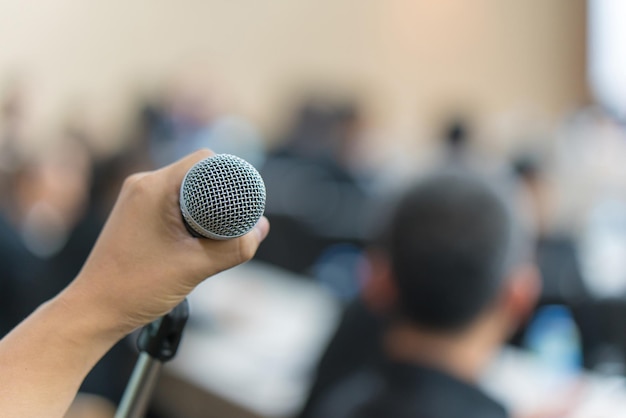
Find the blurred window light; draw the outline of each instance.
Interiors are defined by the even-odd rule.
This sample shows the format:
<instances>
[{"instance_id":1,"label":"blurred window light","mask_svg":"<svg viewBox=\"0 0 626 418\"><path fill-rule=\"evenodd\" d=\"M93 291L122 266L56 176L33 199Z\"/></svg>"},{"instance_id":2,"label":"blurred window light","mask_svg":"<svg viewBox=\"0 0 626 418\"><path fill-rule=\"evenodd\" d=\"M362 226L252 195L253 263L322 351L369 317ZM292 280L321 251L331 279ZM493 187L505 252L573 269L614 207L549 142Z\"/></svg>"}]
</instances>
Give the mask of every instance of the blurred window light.
<instances>
[{"instance_id":1,"label":"blurred window light","mask_svg":"<svg viewBox=\"0 0 626 418\"><path fill-rule=\"evenodd\" d=\"M626 0L589 0L588 5L588 66L589 82L593 93L597 101L609 111L622 119L626 118L626 26L623 21L626 16Z\"/></svg>"},{"instance_id":2,"label":"blurred window light","mask_svg":"<svg viewBox=\"0 0 626 418\"><path fill-rule=\"evenodd\" d=\"M613 298L626 296L626 201L609 196L598 199L591 211L587 227L581 241L581 267L586 284L593 295L599 298Z\"/></svg>"}]
</instances>

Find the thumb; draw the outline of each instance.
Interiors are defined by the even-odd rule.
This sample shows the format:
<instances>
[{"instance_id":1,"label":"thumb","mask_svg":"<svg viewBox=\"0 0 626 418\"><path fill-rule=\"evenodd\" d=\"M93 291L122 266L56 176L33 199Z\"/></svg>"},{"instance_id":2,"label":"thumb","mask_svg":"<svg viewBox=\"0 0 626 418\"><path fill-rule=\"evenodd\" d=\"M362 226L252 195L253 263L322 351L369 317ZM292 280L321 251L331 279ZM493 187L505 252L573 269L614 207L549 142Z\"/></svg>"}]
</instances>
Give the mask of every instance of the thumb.
<instances>
[{"instance_id":1,"label":"thumb","mask_svg":"<svg viewBox=\"0 0 626 418\"><path fill-rule=\"evenodd\" d=\"M259 244L265 239L269 232L270 226L268 219L264 216L262 216L257 223L254 228L254 231L257 238Z\"/></svg>"},{"instance_id":2,"label":"thumb","mask_svg":"<svg viewBox=\"0 0 626 418\"><path fill-rule=\"evenodd\" d=\"M239 241L238 244L239 259L237 264L248 261L253 258L259 246L269 233L270 225L268 220L266 217L262 216L253 229L245 235L234 240L228 240L232 242Z\"/></svg>"},{"instance_id":3,"label":"thumb","mask_svg":"<svg viewBox=\"0 0 626 418\"><path fill-rule=\"evenodd\" d=\"M253 229L246 234L237 238L225 240L199 239L193 239L194 245L198 245L203 248L203 255L198 259L203 267L203 273L195 277L201 281L207 277L240 264L248 261L253 258L260 244L265 238L269 232L270 227L269 222L266 217L261 217Z\"/></svg>"}]
</instances>

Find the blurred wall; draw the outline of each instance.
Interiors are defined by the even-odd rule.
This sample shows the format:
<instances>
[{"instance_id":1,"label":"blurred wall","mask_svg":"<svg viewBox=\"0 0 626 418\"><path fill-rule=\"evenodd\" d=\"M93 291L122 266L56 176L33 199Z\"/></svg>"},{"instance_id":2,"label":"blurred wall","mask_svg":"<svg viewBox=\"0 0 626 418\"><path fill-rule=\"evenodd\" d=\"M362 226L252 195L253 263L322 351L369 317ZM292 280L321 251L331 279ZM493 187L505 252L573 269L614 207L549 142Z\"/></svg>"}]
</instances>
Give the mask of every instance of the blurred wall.
<instances>
[{"instance_id":1,"label":"blurred wall","mask_svg":"<svg viewBox=\"0 0 626 418\"><path fill-rule=\"evenodd\" d=\"M80 109L106 129L125 113L127 100L136 93L166 80L168 76L189 65L205 69L224 97L231 97L237 111L245 113L270 132L280 120L281 103L293 89L308 85L356 92L370 105L377 125L394 138L410 140L419 132L424 138L433 135L439 119L449 108L469 109L479 118L504 119L509 112L534 115L549 121L588 98L585 82L585 0L529 0L519 1L483 0L282 0L260 1L227 0L115 0L86 2L78 0L34 1L0 0L0 84L13 74L24 74L36 96L33 104L38 119L50 123L69 109Z\"/></svg>"}]
</instances>

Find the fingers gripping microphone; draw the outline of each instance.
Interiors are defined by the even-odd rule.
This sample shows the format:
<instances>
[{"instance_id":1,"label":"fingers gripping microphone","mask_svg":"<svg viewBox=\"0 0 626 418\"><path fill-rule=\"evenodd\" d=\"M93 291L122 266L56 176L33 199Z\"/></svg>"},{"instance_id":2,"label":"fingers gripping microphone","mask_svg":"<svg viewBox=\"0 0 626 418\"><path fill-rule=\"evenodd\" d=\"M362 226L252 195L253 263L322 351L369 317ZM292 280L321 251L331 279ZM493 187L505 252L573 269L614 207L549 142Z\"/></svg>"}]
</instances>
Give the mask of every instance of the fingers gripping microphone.
<instances>
[{"instance_id":1,"label":"fingers gripping microphone","mask_svg":"<svg viewBox=\"0 0 626 418\"><path fill-rule=\"evenodd\" d=\"M238 157L227 154L219 154L200 161L191 168L184 177L180 191L180 206L185 224L190 233L195 236L220 240L235 238L244 235L254 227L264 212L266 195L265 185L258 171L246 161Z\"/></svg>"},{"instance_id":2,"label":"fingers gripping microphone","mask_svg":"<svg viewBox=\"0 0 626 418\"><path fill-rule=\"evenodd\" d=\"M180 207L185 226L193 236L221 240L239 237L252 230L264 212L266 193L263 181L256 169L244 160L233 155L219 154L200 161L191 168L184 177L180 191ZM144 327L138 338L139 358L118 409L115 418L142 418L148 406L162 363L174 357L189 313L187 299L162 318Z\"/></svg>"}]
</instances>

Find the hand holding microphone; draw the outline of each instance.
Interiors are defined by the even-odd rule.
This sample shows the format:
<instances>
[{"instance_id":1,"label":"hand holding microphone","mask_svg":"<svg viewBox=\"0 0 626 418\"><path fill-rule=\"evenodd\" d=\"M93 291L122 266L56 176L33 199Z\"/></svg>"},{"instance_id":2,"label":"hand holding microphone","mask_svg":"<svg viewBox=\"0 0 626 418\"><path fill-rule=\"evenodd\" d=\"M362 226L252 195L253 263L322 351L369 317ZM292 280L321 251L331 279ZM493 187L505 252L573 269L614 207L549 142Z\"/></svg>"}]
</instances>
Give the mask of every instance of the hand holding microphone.
<instances>
[{"instance_id":1,"label":"hand holding microphone","mask_svg":"<svg viewBox=\"0 0 626 418\"><path fill-rule=\"evenodd\" d=\"M248 164L236 157L216 156L204 149L162 169L133 175L126 180L115 206L86 263L76 279L55 298L43 305L0 342L0 372L3 377L0 387L0 409L9 416L39 417L62 417L86 374L114 343L133 330L167 313L206 278L251 259L269 230L269 223L263 216L265 189L257 172ZM215 239L200 239L191 235L188 228L198 235Z\"/></svg>"},{"instance_id":2,"label":"hand holding microphone","mask_svg":"<svg viewBox=\"0 0 626 418\"><path fill-rule=\"evenodd\" d=\"M155 172L135 174L126 181L115 206L89 258L74 285L82 299L87 294L106 311L101 314L124 326L119 331L122 335L165 314L180 302L197 285L208 277L251 259L269 228L266 218L261 218L264 209L265 189L260 177L254 168L244 161L235 157L215 156L209 151L199 151L178 162ZM218 239L199 239L192 236L187 229L194 231L199 235Z\"/></svg>"}]
</instances>

